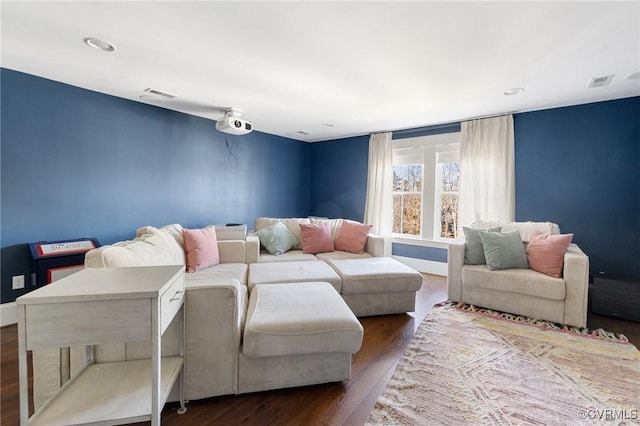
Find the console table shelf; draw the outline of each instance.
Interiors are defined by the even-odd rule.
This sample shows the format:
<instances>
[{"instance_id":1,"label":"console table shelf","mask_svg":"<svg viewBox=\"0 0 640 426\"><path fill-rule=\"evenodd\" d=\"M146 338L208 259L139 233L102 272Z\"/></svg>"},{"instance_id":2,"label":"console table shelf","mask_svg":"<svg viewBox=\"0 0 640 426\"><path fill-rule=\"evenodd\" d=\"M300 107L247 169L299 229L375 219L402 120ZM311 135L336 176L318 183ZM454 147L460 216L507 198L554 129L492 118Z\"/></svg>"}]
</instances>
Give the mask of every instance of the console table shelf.
<instances>
[{"instance_id":1,"label":"console table shelf","mask_svg":"<svg viewBox=\"0 0 640 426\"><path fill-rule=\"evenodd\" d=\"M121 424L139 422L148 420L151 409L151 359L133 361L93 364L89 366L54 399L29 419L29 425L82 424L102 423L114 420ZM182 359L178 357L166 357L161 360L161 381L162 405L165 402L182 367Z\"/></svg>"},{"instance_id":2,"label":"console table shelf","mask_svg":"<svg viewBox=\"0 0 640 426\"><path fill-rule=\"evenodd\" d=\"M176 381L179 385L181 412L185 412L183 391L184 385L183 367L184 339L184 266L159 266L154 267L106 268L88 268L25 295L17 299L18 315L20 397L21 425L120 424L151 420L152 425L160 425L160 412ZM72 346L86 345L87 363L82 371L66 383L29 418L28 414L27 351L40 348ZM126 342L137 340L151 341L151 352L148 359L93 364L93 344ZM175 317L180 319L180 356L161 357L161 336Z\"/></svg>"}]
</instances>

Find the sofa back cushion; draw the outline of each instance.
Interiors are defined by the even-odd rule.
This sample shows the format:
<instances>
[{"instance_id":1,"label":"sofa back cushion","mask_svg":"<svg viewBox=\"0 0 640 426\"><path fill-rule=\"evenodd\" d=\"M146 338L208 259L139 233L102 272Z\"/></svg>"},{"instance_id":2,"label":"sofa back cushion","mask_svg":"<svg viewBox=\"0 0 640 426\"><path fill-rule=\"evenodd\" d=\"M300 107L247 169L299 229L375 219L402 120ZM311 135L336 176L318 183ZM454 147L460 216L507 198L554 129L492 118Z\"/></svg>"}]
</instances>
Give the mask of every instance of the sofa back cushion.
<instances>
[{"instance_id":1,"label":"sofa back cushion","mask_svg":"<svg viewBox=\"0 0 640 426\"><path fill-rule=\"evenodd\" d=\"M185 264L174 257L175 251L175 240L159 234L145 234L134 239L100 247L86 253L85 258L85 267L123 267L146 266L179 265Z\"/></svg>"},{"instance_id":2,"label":"sofa back cushion","mask_svg":"<svg viewBox=\"0 0 640 426\"><path fill-rule=\"evenodd\" d=\"M518 231L523 242L528 243L533 238L536 233L541 233L549 235L560 234L560 229L557 224L550 222L508 222L504 223L499 221L485 220L480 220L472 223L469 227L476 229L483 229L496 227L500 227L502 232L509 232Z\"/></svg>"},{"instance_id":3,"label":"sofa back cushion","mask_svg":"<svg viewBox=\"0 0 640 426\"><path fill-rule=\"evenodd\" d=\"M503 225L502 228L502 232L509 232L518 231L523 242L527 243L538 233L549 235L559 234L560 230L557 224L549 222L511 222Z\"/></svg>"},{"instance_id":4,"label":"sofa back cushion","mask_svg":"<svg viewBox=\"0 0 640 426\"><path fill-rule=\"evenodd\" d=\"M146 235L157 235L165 241L169 250L171 251L171 256L177 264L186 264L184 245L182 234L183 227L179 224L165 225L159 229L152 226L144 226L136 230L136 237L142 237Z\"/></svg>"},{"instance_id":5,"label":"sofa back cushion","mask_svg":"<svg viewBox=\"0 0 640 426\"><path fill-rule=\"evenodd\" d=\"M345 220L343 219L329 219L325 218L311 217L311 224L328 224L330 228L331 235L334 241L336 239L340 229L342 225Z\"/></svg>"}]
</instances>

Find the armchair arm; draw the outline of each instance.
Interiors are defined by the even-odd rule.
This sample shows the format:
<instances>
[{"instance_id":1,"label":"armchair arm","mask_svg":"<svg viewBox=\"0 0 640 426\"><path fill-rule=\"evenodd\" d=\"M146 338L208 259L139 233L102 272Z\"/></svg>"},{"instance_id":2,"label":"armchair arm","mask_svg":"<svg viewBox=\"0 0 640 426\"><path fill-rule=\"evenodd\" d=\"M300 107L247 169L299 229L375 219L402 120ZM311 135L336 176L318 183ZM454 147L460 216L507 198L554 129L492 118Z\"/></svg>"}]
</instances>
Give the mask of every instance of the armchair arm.
<instances>
[{"instance_id":1,"label":"armchair arm","mask_svg":"<svg viewBox=\"0 0 640 426\"><path fill-rule=\"evenodd\" d=\"M251 234L246 237L245 243L246 245L246 250L245 263L248 264L254 263L258 263L260 258L260 241L258 236L254 234Z\"/></svg>"},{"instance_id":2,"label":"armchair arm","mask_svg":"<svg viewBox=\"0 0 640 426\"><path fill-rule=\"evenodd\" d=\"M575 244L571 244L564 257L563 277L566 285L564 323L568 325L579 327L586 327L587 319L588 293L589 269L589 257Z\"/></svg>"},{"instance_id":3,"label":"armchair arm","mask_svg":"<svg viewBox=\"0 0 640 426\"><path fill-rule=\"evenodd\" d=\"M448 297L451 301L458 302L462 301L462 268L464 264L465 247L465 243L449 243L448 250L448 266L447 287Z\"/></svg>"},{"instance_id":4,"label":"armchair arm","mask_svg":"<svg viewBox=\"0 0 640 426\"><path fill-rule=\"evenodd\" d=\"M246 246L244 240L218 240L218 248L220 256L220 263L245 263L246 253Z\"/></svg>"},{"instance_id":5,"label":"armchair arm","mask_svg":"<svg viewBox=\"0 0 640 426\"><path fill-rule=\"evenodd\" d=\"M365 251L375 257L384 257L384 238L378 235L369 233L367 237L367 240L365 244Z\"/></svg>"}]
</instances>

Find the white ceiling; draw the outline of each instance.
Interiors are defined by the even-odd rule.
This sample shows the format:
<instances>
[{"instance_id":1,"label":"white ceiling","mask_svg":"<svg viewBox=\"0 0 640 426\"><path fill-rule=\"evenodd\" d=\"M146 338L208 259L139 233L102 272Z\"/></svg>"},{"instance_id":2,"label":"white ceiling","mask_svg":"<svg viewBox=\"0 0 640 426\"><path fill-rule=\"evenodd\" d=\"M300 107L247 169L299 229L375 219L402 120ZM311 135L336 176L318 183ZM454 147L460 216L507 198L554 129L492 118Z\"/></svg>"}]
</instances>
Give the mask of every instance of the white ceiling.
<instances>
[{"instance_id":1,"label":"white ceiling","mask_svg":"<svg viewBox=\"0 0 640 426\"><path fill-rule=\"evenodd\" d=\"M17 2L1 1L1 66L138 102L148 87L177 96L174 100L148 103L212 119L221 118L220 108L236 107L244 111L242 117L252 121L256 130L310 142L456 121L483 116L571 105L640 95L640 80L626 78L640 71L640 1L622 2L410 2L388 1L366 2L151 2ZM96 37L114 44L118 50L109 54L84 45L84 37ZM615 74L609 86L587 89L591 78ZM524 93L505 97L504 90L522 86Z\"/></svg>"}]
</instances>

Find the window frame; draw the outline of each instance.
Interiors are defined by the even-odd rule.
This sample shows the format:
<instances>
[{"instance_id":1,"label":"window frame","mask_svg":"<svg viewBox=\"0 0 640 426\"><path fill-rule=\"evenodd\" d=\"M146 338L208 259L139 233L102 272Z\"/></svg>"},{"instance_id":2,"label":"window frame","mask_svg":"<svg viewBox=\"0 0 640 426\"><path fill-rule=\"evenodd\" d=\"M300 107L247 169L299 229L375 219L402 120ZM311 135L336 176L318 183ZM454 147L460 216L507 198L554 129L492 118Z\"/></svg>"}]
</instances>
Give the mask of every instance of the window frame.
<instances>
[{"instance_id":1,"label":"window frame","mask_svg":"<svg viewBox=\"0 0 640 426\"><path fill-rule=\"evenodd\" d=\"M433 247L446 248L453 239L439 238L440 214L440 190L437 184L441 183L441 166L438 158L451 158L456 155L459 163L461 132L457 131L432 135L398 139L392 141L393 157L393 166L405 164L423 164L422 201L421 205L422 211L421 236L416 235L392 233L392 241L398 243ZM429 208L430 203L434 208Z\"/></svg>"}]
</instances>

